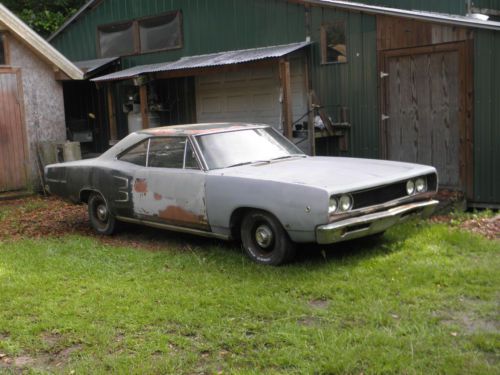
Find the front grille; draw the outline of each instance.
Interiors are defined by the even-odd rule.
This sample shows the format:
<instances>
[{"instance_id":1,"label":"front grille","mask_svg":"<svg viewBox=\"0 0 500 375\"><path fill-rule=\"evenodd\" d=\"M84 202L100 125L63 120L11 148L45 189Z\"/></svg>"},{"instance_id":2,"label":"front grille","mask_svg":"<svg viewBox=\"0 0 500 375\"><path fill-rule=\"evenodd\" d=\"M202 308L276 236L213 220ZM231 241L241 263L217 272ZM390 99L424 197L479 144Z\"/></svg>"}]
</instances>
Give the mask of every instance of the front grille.
<instances>
[{"instance_id":1,"label":"front grille","mask_svg":"<svg viewBox=\"0 0 500 375\"><path fill-rule=\"evenodd\" d=\"M406 189L406 184L407 180L402 181L391 184L362 191L352 193L353 199L353 209L357 209L377 205L407 196ZM437 178L435 174L430 174L425 176L427 179L428 191L436 191Z\"/></svg>"}]
</instances>

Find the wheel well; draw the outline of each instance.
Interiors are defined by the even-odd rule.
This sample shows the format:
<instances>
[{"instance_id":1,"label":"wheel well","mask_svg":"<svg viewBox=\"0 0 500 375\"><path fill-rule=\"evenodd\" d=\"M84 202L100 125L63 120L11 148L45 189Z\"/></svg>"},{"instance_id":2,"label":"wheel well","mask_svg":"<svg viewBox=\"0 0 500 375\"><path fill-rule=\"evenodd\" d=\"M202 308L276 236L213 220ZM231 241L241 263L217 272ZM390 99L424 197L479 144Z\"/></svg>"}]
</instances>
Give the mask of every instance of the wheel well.
<instances>
[{"instance_id":1,"label":"wheel well","mask_svg":"<svg viewBox=\"0 0 500 375\"><path fill-rule=\"evenodd\" d=\"M231 237L238 240L241 236L240 231L241 224L246 213L250 211L258 211L265 212L273 216L276 220L280 221L273 213L266 210L250 207L241 207L234 210L232 214L230 220L230 225Z\"/></svg>"},{"instance_id":2,"label":"wheel well","mask_svg":"<svg viewBox=\"0 0 500 375\"><path fill-rule=\"evenodd\" d=\"M87 203L89 198L92 193L96 193L96 191L95 190L87 189L88 190L84 190L80 191L80 202Z\"/></svg>"}]
</instances>

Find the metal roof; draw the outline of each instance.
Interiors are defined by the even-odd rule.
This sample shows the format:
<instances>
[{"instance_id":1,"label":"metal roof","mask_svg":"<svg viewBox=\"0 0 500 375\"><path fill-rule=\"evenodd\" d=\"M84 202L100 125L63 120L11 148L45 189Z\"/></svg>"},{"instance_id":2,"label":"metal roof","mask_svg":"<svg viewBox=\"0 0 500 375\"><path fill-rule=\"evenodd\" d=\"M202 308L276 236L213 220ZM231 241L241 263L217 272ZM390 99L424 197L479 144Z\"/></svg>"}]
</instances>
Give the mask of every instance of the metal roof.
<instances>
[{"instance_id":1,"label":"metal roof","mask_svg":"<svg viewBox=\"0 0 500 375\"><path fill-rule=\"evenodd\" d=\"M36 53L48 62L71 78L78 80L83 79L83 72L40 36L2 4L0 2L0 25L3 25L22 42L26 44Z\"/></svg>"},{"instance_id":2,"label":"metal roof","mask_svg":"<svg viewBox=\"0 0 500 375\"><path fill-rule=\"evenodd\" d=\"M89 60L77 61L73 63L84 72L86 77L90 76L98 70L102 68L119 60L119 57L112 57L108 58L105 58Z\"/></svg>"},{"instance_id":3,"label":"metal roof","mask_svg":"<svg viewBox=\"0 0 500 375\"><path fill-rule=\"evenodd\" d=\"M496 30L500 30L500 22L492 21L485 21L469 16L458 15L433 12L416 10L407 10L382 6L377 6L348 1L336 0L303 0L303 2L323 6L329 6L342 9L367 13L382 14L426 21L430 21L460 26Z\"/></svg>"},{"instance_id":4,"label":"metal roof","mask_svg":"<svg viewBox=\"0 0 500 375\"><path fill-rule=\"evenodd\" d=\"M243 50L227 51L203 55L192 56L184 57L177 61L137 66L121 71L113 73L92 79L92 81L100 82L105 81L130 79L138 76L142 74L170 71L176 71L200 68L213 67L243 63L272 58L279 58L309 45L312 43L307 41L305 42L295 43L284 45L270 46Z\"/></svg>"}]
</instances>

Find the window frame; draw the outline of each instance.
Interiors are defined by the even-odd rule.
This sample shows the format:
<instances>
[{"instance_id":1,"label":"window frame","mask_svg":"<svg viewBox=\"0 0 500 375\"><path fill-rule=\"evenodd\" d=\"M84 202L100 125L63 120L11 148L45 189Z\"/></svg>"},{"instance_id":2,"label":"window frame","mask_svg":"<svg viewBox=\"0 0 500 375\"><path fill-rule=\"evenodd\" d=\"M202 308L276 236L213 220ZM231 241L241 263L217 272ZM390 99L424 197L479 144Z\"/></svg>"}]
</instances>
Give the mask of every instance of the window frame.
<instances>
[{"instance_id":1,"label":"window frame","mask_svg":"<svg viewBox=\"0 0 500 375\"><path fill-rule=\"evenodd\" d=\"M142 140L136 143L125 150L116 156L116 160L127 163L137 166L141 168L147 168L168 169L196 171L204 171L201 161L196 148L195 149L194 143L188 135L178 135L176 136L153 136ZM184 146L183 157L183 164L182 168L155 167L149 166L150 148L151 140L162 139L166 138L183 138L187 141ZM142 143L147 143L146 150L146 156L145 165L136 164L126 160L120 159L129 152L141 144ZM191 149L195 156L195 161L197 165L198 169L192 168L186 168L187 145L190 145Z\"/></svg>"},{"instance_id":2,"label":"window frame","mask_svg":"<svg viewBox=\"0 0 500 375\"><path fill-rule=\"evenodd\" d=\"M167 51L181 49L184 47L183 15L182 10L181 9L178 10L170 11L151 16L147 16L129 20L115 22L106 24L98 25L97 28L96 39L97 55L100 57L116 57L114 56L103 56L102 54L100 40L100 31L108 27L131 24L132 25L133 39L133 52L131 53L119 56L120 57L135 56L163 51ZM179 27L180 31L179 44L173 47L142 51L139 25L141 22L169 16L174 14L179 17Z\"/></svg>"},{"instance_id":3,"label":"window frame","mask_svg":"<svg viewBox=\"0 0 500 375\"><path fill-rule=\"evenodd\" d=\"M320 57L321 65L340 64L345 64L349 62L348 55L348 45L349 43L348 39L347 26L347 22L344 18L330 22L321 24L320 29ZM338 25L342 25L344 30L346 51L345 53L346 61L327 61L327 47L328 49L327 40L327 29L332 27L336 27Z\"/></svg>"}]
</instances>

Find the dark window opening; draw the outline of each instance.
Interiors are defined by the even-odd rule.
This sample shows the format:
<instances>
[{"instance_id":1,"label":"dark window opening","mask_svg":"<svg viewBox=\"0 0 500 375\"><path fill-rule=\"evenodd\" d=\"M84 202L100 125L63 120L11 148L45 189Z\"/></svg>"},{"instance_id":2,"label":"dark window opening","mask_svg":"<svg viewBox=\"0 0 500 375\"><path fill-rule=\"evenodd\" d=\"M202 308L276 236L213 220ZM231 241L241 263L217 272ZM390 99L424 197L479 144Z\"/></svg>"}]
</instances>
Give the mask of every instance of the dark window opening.
<instances>
[{"instance_id":1,"label":"dark window opening","mask_svg":"<svg viewBox=\"0 0 500 375\"><path fill-rule=\"evenodd\" d=\"M121 23L99 26L98 30L99 42L100 57L113 57L124 56L155 51L168 50L182 47L182 16L180 11L176 11L158 16L145 18Z\"/></svg>"},{"instance_id":2,"label":"dark window opening","mask_svg":"<svg viewBox=\"0 0 500 375\"><path fill-rule=\"evenodd\" d=\"M99 37L100 53L101 57L113 57L133 54L135 52L134 45L134 35L133 31L134 27L132 22L124 24L118 24L99 27Z\"/></svg>"},{"instance_id":3,"label":"dark window opening","mask_svg":"<svg viewBox=\"0 0 500 375\"><path fill-rule=\"evenodd\" d=\"M139 21L139 29L141 52L155 51L158 50L171 49L181 47L181 21L180 12L170 14L153 18L146 19Z\"/></svg>"},{"instance_id":4,"label":"dark window opening","mask_svg":"<svg viewBox=\"0 0 500 375\"><path fill-rule=\"evenodd\" d=\"M124 161L141 166L146 166L146 159L149 141L150 140L146 140L131 149L127 151L119 157L119 160Z\"/></svg>"},{"instance_id":5,"label":"dark window opening","mask_svg":"<svg viewBox=\"0 0 500 375\"><path fill-rule=\"evenodd\" d=\"M346 31L346 26L344 21L338 21L333 24L327 25L323 25L321 29L321 43L322 63L343 63L347 62L347 54Z\"/></svg>"},{"instance_id":6,"label":"dark window opening","mask_svg":"<svg viewBox=\"0 0 500 375\"><path fill-rule=\"evenodd\" d=\"M173 137L171 138L161 138L151 139L149 148L148 165L149 167L164 168L174 168L183 169L184 157L187 139L183 137Z\"/></svg>"},{"instance_id":7,"label":"dark window opening","mask_svg":"<svg viewBox=\"0 0 500 375\"><path fill-rule=\"evenodd\" d=\"M4 43L4 38L5 38L4 34L0 33L0 65L6 65L6 57Z\"/></svg>"}]
</instances>

